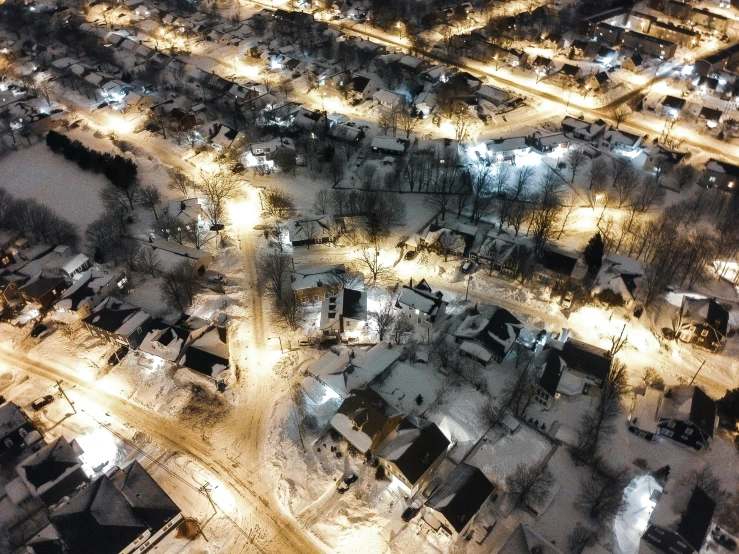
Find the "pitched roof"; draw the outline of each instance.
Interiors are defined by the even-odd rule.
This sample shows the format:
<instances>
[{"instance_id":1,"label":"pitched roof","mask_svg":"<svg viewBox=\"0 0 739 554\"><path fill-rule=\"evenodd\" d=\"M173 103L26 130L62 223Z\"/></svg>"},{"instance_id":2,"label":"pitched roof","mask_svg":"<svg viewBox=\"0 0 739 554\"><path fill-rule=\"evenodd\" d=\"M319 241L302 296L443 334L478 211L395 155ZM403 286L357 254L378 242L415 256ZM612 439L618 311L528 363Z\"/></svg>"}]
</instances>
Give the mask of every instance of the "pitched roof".
<instances>
[{"instance_id":1,"label":"pitched roof","mask_svg":"<svg viewBox=\"0 0 739 554\"><path fill-rule=\"evenodd\" d=\"M541 266L552 272L567 276L571 275L578 261L578 255L574 253L568 253L550 248L545 248L539 259Z\"/></svg>"},{"instance_id":2,"label":"pitched roof","mask_svg":"<svg viewBox=\"0 0 739 554\"><path fill-rule=\"evenodd\" d=\"M394 463L398 469L406 478L411 485L415 484L440 455L445 452L450 443L447 438L434 423L412 416L408 416L400 424L396 430L382 445L378 453L379 457Z\"/></svg>"},{"instance_id":3,"label":"pitched roof","mask_svg":"<svg viewBox=\"0 0 739 554\"><path fill-rule=\"evenodd\" d=\"M140 518L152 529L158 529L179 513L180 509L141 465L137 460L111 476L112 481L130 505L136 514Z\"/></svg>"},{"instance_id":4,"label":"pitched roof","mask_svg":"<svg viewBox=\"0 0 739 554\"><path fill-rule=\"evenodd\" d=\"M91 325L111 333L117 333L124 323L142 310L138 307L112 297L108 297L99 305L95 309L91 314L83 319L84 323Z\"/></svg>"},{"instance_id":5,"label":"pitched roof","mask_svg":"<svg viewBox=\"0 0 739 554\"><path fill-rule=\"evenodd\" d=\"M495 488L485 476L480 469L461 462L432 495L427 502L427 506L444 515L447 520L457 532L461 532L467 524L476 514Z\"/></svg>"},{"instance_id":6,"label":"pitched roof","mask_svg":"<svg viewBox=\"0 0 739 554\"><path fill-rule=\"evenodd\" d=\"M538 384L551 396L554 397L557 391L563 370L562 361L560 357L560 351L556 348L552 347L544 350L543 371Z\"/></svg>"},{"instance_id":7,"label":"pitched roof","mask_svg":"<svg viewBox=\"0 0 739 554\"><path fill-rule=\"evenodd\" d=\"M706 395L700 388L687 385L678 385L669 388L664 395L659 411L658 418L663 419L672 419L680 421L689 421L694 424L709 437L713 436L717 407L716 402Z\"/></svg>"},{"instance_id":8,"label":"pitched roof","mask_svg":"<svg viewBox=\"0 0 739 554\"><path fill-rule=\"evenodd\" d=\"M14 402L8 402L0 406L0 438L3 438L29 421L28 417L25 414Z\"/></svg>"},{"instance_id":9,"label":"pitched roof","mask_svg":"<svg viewBox=\"0 0 739 554\"><path fill-rule=\"evenodd\" d=\"M713 435L717 410L717 403L698 387L694 388L689 417L690 421L700 428L707 435L712 437Z\"/></svg>"},{"instance_id":10,"label":"pitched roof","mask_svg":"<svg viewBox=\"0 0 739 554\"><path fill-rule=\"evenodd\" d=\"M50 291L65 283L64 279L60 277L40 277L20 287L19 292L26 295L31 298L35 299L39 299L41 298Z\"/></svg>"},{"instance_id":11,"label":"pitched roof","mask_svg":"<svg viewBox=\"0 0 739 554\"><path fill-rule=\"evenodd\" d=\"M716 507L716 502L707 495L700 487L696 486L693 491L685 511L678 525L677 531L680 536L693 547L696 552L700 551L711 524Z\"/></svg>"},{"instance_id":12,"label":"pitched roof","mask_svg":"<svg viewBox=\"0 0 739 554\"><path fill-rule=\"evenodd\" d=\"M561 355L568 368L576 370L602 380L606 379L610 371L612 360L608 355L608 351L574 339L570 339L563 344Z\"/></svg>"},{"instance_id":13,"label":"pitched roof","mask_svg":"<svg viewBox=\"0 0 739 554\"><path fill-rule=\"evenodd\" d=\"M331 425L361 452L367 452L371 447L372 443L385 426L390 418L400 415L395 409L376 392L369 388L363 387L351 391L350 395L343 401L339 409L331 420Z\"/></svg>"},{"instance_id":14,"label":"pitched roof","mask_svg":"<svg viewBox=\"0 0 739 554\"><path fill-rule=\"evenodd\" d=\"M189 345L181 362L184 366L204 374L215 378L217 374L229 367L229 350L227 342L227 333L225 327L216 327L214 326Z\"/></svg>"}]
</instances>

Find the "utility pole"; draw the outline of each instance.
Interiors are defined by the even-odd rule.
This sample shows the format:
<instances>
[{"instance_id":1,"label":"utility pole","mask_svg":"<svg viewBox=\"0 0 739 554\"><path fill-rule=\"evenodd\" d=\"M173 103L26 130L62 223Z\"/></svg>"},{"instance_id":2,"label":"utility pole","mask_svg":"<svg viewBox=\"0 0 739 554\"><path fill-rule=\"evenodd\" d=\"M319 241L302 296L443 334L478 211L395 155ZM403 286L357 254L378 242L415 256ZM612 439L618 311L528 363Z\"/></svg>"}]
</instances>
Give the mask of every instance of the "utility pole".
<instances>
[{"instance_id":1,"label":"utility pole","mask_svg":"<svg viewBox=\"0 0 739 554\"><path fill-rule=\"evenodd\" d=\"M468 296L469 288L472 277L470 274L468 277L466 292L465 299L466 302L468 300Z\"/></svg>"},{"instance_id":2,"label":"utility pole","mask_svg":"<svg viewBox=\"0 0 739 554\"><path fill-rule=\"evenodd\" d=\"M216 513L218 512L217 508L211 496L211 490L210 483L206 482L198 489L198 493L199 492L206 496L206 497Z\"/></svg>"},{"instance_id":3,"label":"utility pole","mask_svg":"<svg viewBox=\"0 0 739 554\"><path fill-rule=\"evenodd\" d=\"M69 404L75 414L77 413L76 409L71 401L66 394L61 384L61 380L57 380L56 385L60 393L66 400Z\"/></svg>"},{"instance_id":4,"label":"utility pole","mask_svg":"<svg viewBox=\"0 0 739 554\"><path fill-rule=\"evenodd\" d=\"M694 375L689 384L691 386L692 386L694 381L703 367L706 362L705 358L702 363Z\"/></svg>"}]
</instances>

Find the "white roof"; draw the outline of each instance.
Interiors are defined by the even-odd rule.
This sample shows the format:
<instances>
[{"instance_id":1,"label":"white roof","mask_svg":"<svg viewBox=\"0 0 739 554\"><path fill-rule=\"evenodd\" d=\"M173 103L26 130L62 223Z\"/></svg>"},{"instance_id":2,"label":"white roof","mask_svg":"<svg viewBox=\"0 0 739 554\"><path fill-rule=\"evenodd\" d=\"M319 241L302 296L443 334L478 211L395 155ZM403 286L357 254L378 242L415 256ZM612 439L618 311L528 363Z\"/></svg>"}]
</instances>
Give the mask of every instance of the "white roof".
<instances>
[{"instance_id":1,"label":"white roof","mask_svg":"<svg viewBox=\"0 0 739 554\"><path fill-rule=\"evenodd\" d=\"M468 341L463 341L460 346L460 350L479 360L484 363L488 363L492 357L492 355L485 348L478 344L474 342Z\"/></svg>"},{"instance_id":2,"label":"white roof","mask_svg":"<svg viewBox=\"0 0 739 554\"><path fill-rule=\"evenodd\" d=\"M395 137L383 136L375 136L371 143L371 147L374 148L398 152L399 153L405 152L406 147L406 143Z\"/></svg>"},{"instance_id":3,"label":"white roof","mask_svg":"<svg viewBox=\"0 0 739 554\"><path fill-rule=\"evenodd\" d=\"M484 85L476 92L477 96L478 96L491 101L500 103L505 101L510 96L507 92L497 88L488 85Z\"/></svg>"},{"instance_id":4,"label":"white roof","mask_svg":"<svg viewBox=\"0 0 739 554\"><path fill-rule=\"evenodd\" d=\"M184 340L179 337L168 326L164 329L155 329L149 332L144 339L138 349L150 354L171 362L175 362L179 356L184 344ZM159 341L168 334L174 335L167 345Z\"/></svg>"},{"instance_id":5,"label":"white roof","mask_svg":"<svg viewBox=\"0 0 739 554\"><path fill-rule=\"evenodd\" d=\"M402 96L386 89L380 89L374 93L374 99L381 103L388 104L392 104L401 100Z\"/></svg>"},{"instance_id":6,"label":"white roof","mask_svg":"<svg viewBox=\"0 0 739 554\"><path fill-rule=\"evenodd\" d=\"M372 438L355 427L350 418L345 415L337 412L331 419L331 425L345 438L355 447L361 452L366 452L370 449L372 442Z\"/></svg>"},{"instance_id":7,"label":"white roof","mask_svg":"<svg viewBox=\"0 0 739 554\"><path fill-rule=\"evenodd\" d=\"M630 416L631 424L646 431L656 431L658 411L663 392L653 388L647 387L644 394L635 394L634 401Z\"/></svg>"},{"instance_id":8,"label":"white roof","mask_svg":"<svg viewBox=\"0 0 739 554\"><path fill-rule=\"evenodd\" d=\"M142 310L140 310L134 314L130 317L117 329L116 333L122 336L126 337L130 335L151 316L147 313Z\"/></svg>"},{"instance_id":9,"label":"white roof","mask_svg":"<svg viewBox=\"0 0 739 554\"><path fill-rule=\"evenodd\" d=\"M399 303L427 314L431 314L436 306L436 302L420 291L406 287L404 287L398 300Z\"/></svg>"},{"instance_id":10,"label":"white roof","mask_svg":"<svg viewBox=\"0 0 739 554\"><path fill-rule=\"evenodd\" d=\"M66 263L61 268L66 274L70 275L76 272L81 267L89 262L89 258L85 254L79 253Z\"/></svg>"},{"instance_id":11,"label":"white roof","mask_svg":"<svg viewBox=\"0 0 739 554\"><path fill-rule=\"evenodd\" d=\"M526 142L526 137L508 137L510 138L501 139L497 141L491 141L487 142L487 149L491 152L504 152L514 150L524 150L529 148Z\"/></svg>"},{"instance_id":12,"label":"white roof","mask_svg":"<svg viewBox=\"0 0 739 554\"><path fill-rule=\"evenodd\" d=\"M317 266L305 268L299 268L291 272L291 287L293 291L329 285L339 284L340 280L340 275L345 272L343 264L326 266Z\"/></svg>"},{"instance_id":13,"label":"white roof","mask_svg":"<svg viewBox=\"0 0 739 554\"><path fill-rule=\"evenodd\" d=\"M328 352L313 364L308 371L320 381L344 398L348 396L351 390L364 386L395 363L400 356L401 352L398 348L391 348L388 343L383 342L373 346L368 352L358 348L342 350L338 354L332 351Z\"/></svg>"}]
</instances>

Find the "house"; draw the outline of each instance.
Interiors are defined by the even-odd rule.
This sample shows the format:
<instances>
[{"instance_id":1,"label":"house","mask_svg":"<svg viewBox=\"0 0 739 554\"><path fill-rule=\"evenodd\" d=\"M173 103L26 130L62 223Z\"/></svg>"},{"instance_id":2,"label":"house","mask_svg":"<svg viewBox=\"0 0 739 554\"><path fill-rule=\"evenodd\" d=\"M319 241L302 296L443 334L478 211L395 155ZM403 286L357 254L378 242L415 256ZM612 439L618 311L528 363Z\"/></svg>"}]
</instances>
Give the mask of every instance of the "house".
<instances>
[{"instance_id":1,"label":"house","mask_svg":"<svg viewBox=\"0 0 739 554\"><path fill-rule=\"evenodd\" d=\"M159 270L164 273L172 270L184 261L191 263L193 274L198 275L202 275L210 265L213 259L212 254L204 250L180 244L175 241L171 241L156 237L150 237L148 241L143 243L142 248L148 248L152 249L159 264Z\"/></svg>"},{"instance_id":2,"label":"house","mask_svg":"<svg viewBox=\"0 0 739 554\"><path fill-rule=\"evenodd\" d=\"M564 284L569 281L579 281L585 276L587 269L579 254L572 252L565 251L555 247L546 247L537 261L536 278L539 282L553 284Z\"/></svg>"},{"instance_id":3,"label":"house","mask_svg":"<svg viewBox=\"0 0 739 554\"><path fill-rule=\"evenodd\" d=\"M712 158L707 162L703 173L699 182L700 186L707 188L717 188L723 190L732 191L737 189L736 183L739 179L739 166L717 160Z\"/></svg>"},{"instance_id":4,"label":"house","mask_svg":"<svg viewBox=\"0 0 739 554\"><path fill-rule=\"evenodd\" d=\"M575 81L581 77L582 71L580 67L576 65L572 64L565 63L558 73L560 79L564 82L568 82Z\"/></svg>"},{"instance_id":5,"label":"house","mask_svg":"<svg viewBox=\"0 0 739 554\"><path fill-rule=\"evenodd\" d=\"M640 136L620 130L612 129L605 134L601 140L601 147L632 157L641 152L642 141Z\"/></svg>"},{"instance_id":6,"label":"house","mask_svg":"<svg viewBox=\"0 0 739 554\"><path fill-rule=\"evenodd\" d=\"M544 135L537 131L528 137L528 141L532 148L542 153L550 153L555 152L562 153L569 148L569 140L564 133L556 133Z\"/></svg>"},{"instance_id":7,"label":"house","mask_svg":"<svg viewBox=\"0 0 739 554\"><path fill-rule=\"evenodd\" d=\"M93 309L91 314L82 320L89 333L93 336L128 346L135 349L139 346L149 331L153 328L154 322L150 315L138 307L110 296Z\"/></svg>"},{"instance_id":8,"label":"house","mask_svg":"<svg viewBox=\"0 0 739 554\"><path fill-rule=\"evenodd\" d=\"M0 464L4 464L21 453L28 444L35 440L39 440L40 436L36 428L27 415L24 410L11 401L0 405Z\"/></svg>"},{"instance_id":9,"label":"house","mask_svg":"<svg viewBox=\"0 0 739 554\"><path fill-rule=\"evenodd\" d=\"M603 71L594 74L589 77L585 82L585 88L588 90L600 90L606 88L610 80L607 73Z\"/></svg>"},{"instance_id":10,"label":"house","mask_svg":"<svg viewBox=\"0 0 739 554\"><path fill-rule=\"evenodd\" d=\"M142 554L152 551L156 544L182 521L180 510L169 497L138 462L134 461L124 469L114 468L51 508L48 515L49 524L26 542L26 547L37 553L73 552L77 554L118 554L124 552L135 552Z\"/></svg>"},{"instance_id":11,"label":"house","mask_svg":"<svg viewBox=\"0 0 739 554\"><path fill-rule=\"evenodd\" d=\"M343 264L338 265L320 266L314 266L296 269L291 272L291 287L298 303L315 302L327 298L342 289L350 278Z\"/></svg>"},{"instance_id":12,"label":"house","mask_svg":"<svg viewBox=\"0 0 739 554\"><path fill-rule=\"evenodd\" d=\"M495 139L486 143L486 147L489 159L497 163L501 163L507 161L514 162L517 157L525 155L530 152L530 147L527 142L526 137L511 137Z\"/></svg>"},{"instance_id":13,"label":"house","mask_svg":"<svg viewBox=\"0 0 739 554\"><path fill-rule=\"evenodd\" d=\"M623 28L606 22L601 22L596 25L593 37L597 40L598 43L614 46L618 44L620 39Z\"/></svg>"},{"instance_id":14,"label":"house","mask_svg":"<svg viewBox=\"0 0 739 554\"><path fill-rule=\"evenodd\" d=\"M516 242L510 234L500 229L491 229L478 247L472 249L469 256L471 260L481 265L487 264L492 272L515 277L520 271L521 263L528 255L526 247Z\"/></svg>"},{"instance_id":15,"label":"house","mask_svg":"<svg viewBox=\"0 0 739 554\"><path fill-rule=\"evenodd\" d=\"M656 173L663 176L671 171L683 161L681 160L689 158L689 154L666 148L659 144L656 148L650 149L647 153L647 158L644 165L644 171Z\"/></svg>"},{"instance_id":16,"label":"house","mask_svg":"<svg viewBox=\"0 0 739 554\"><path fill-rule=\"evenodd\" d=\"M731 20L725 16L705 9L694 7L691 11L690 18L690 22L695 25L700 25L707 28L712 32L717 33L726 34L730 24Z\"/></svg>"},{"instance_id":17,"label":"house","mask_svg":"<svg viewBox=\"0 0 739 554\"><path fill-rule=\"evenodd\" d=\"M649 524L641 537L641 543L645 548L647 552L651 551L657 554L694 554L704 551L704 544L712 523L714 514L716 510L716 502L699 486L695 486L689 497L684 496L683 491L674 491L665 498L660 498L650 518Z\"/></svg>"},{"instance_id":18,"label":"house","mask_svg":"<svg viewBox=\"0 0 739 554\"><path fill-rule=\"evenodd\" d=\"M610 372L612 360L608 351L596 347L580 341L571 339L563 341L557 340L549 340L535 362L540 372L539 385L535 398L536 402L548 409L552 407L555 399L561 396L575 396L581 394L586 387L591 385L601 387Z\"/></svg>"},{"instance_id":19,"label":"house","mask_svg":"<svg viewBox=\"0 0 739 554\"><path fill-rule=\"evenodd\" d=\"M443 483L435 490L426 503L426 510L423 516L423 521L433 529L440 530L454 539L461 535L469 528L475 517L495 490L495 486L487 479L480 469L461 462L449 475Z\"/></svg>"},{"instance_id":20,"label":"house","mask_svg":"<svg viewBox=\"0 0 739 554\"><path fill-rule=\"evenodd\" d=\"M567 116L562 120L561 127L563 132L581 140L590 141L596 140L603 136L608 126L604 120L600 119L592 123L579 119Z\"/></svg>"},{"instance_id":21,"label":"house","mask_svg":"<svg viewBox=\"0 0 739 554\"><path fill-rule=\"evenodd\" d=\"M123 271L115 269L111 270L101 269L96 267L80 274L78 279L68 288L64 291L54 305L57 310L76 314L80 319L88 316L97 305L110 295L124 290L128 280Z\"/></svg>"},{"instance_id":22,"label":"house","mask_svg":"<svg viewBox=\"0 0 739 554\"><path fill-rule=\"evenodd\" d=\"M198 332L195 339L187 347L184 354L180 360L180 365L204 375L215 379L224 371L228 370L230 366L230 357L228 343L228 335L226 327L213 325L204 328ZM181 340L183 334L179 333L176 340Z\"/></svg>"},{"instance_id":23,"label":"house","mask_svg":"<svg viewBox=\"0 0 739 554\"><path fill-rule=\"evenodd\" d=\"M190 331L174 325L169 325L158 319L153 322L152 328L146 335L139 346L139 350L147 354L151 357L164 362L175 363L180 357L184 350L191 336Z\"/></svg>"},{"instance_id":24,"label":"house","mask_svg":"<svg viewBox=\"0 0 739 554\"><path fill-rule=\"evenodd\" d=\"M666 22L656 21L650 26L649 34L654 37L675 43L686 48L692 48L698 45L702 34L696 31L683 26L676 25Z\"/></svg>"},{"instance_id":25,"label":"house","mask_svg":"<svg viewBox=\"0 0 739 554\"><path fill-rule=\"evenodd\" d=\"M674 118L678 116L684 107L685 106L686 100L682 98L674 97L676 96L667 95L661 102L662 111L667 115Z\"/></svg>"},{"instance_id":26,"label":"house","mask_svg":"<svg viewBox=\"0 0 739 554\"><path fill-rule=\"evenodd\" d=\"M364 135L363 131L357 127L351 126L342 123L338 123L331 126L328 132L329 137L335 140L356 144L361 140Z\"/></svg>"},{"instance_id":27,"label":"house","mask_svg":"<svg viewBox=\"0 0 739 554\"><path fill-rule=\"evenodd\" d=\"M391 110L399 107L403 105L405 98L401 95L385 89L380 89L374 92L373 97L379 106Z\"/></svg>"},{"instance_id":28,"label":"house","mask_svg":"<svg viewBox=\"0 0 739 554\"><path fill-rule=\"evenodd\" d=\"M505 103L510 98L510 94L503 90L488 85L484 85L475 92L475 96L478 100L484 100L491 103L495 106L499 106Z\"/></svg>"},{"instance_id":29,"label":"house","mask_svg":"<svg viewBox=\"0 0 739 554\"><path fill-rule=\"evenodd\" d=\"M371 93L372 89L371 85L372 81L370 77L359 75L354 75L349 82L350 95L353 100L358 101L363 101L368 98Z\"/></svg>"},{"instance_id":30,"label":"house","mask_svg":"<svg viewBox=\"0 0 739 554\"><path fill-rule=\"evenodd\" d=\"M650 387L646 387L644 394L635 393L628 418L628 430L634 434L650 441L654 440L658 433L657 423L659 410L662 399L662 391Z\"/></svg>"},{"instance_id":31,"label":"house","mask_svg":"<svg viewBox=\"0 0 739 554\"><path fill-rule=\"evenodd\" d=\"M338 237L338 229L336 229L333 219L330 216L324 215L313 219L295 220L288 227L289 240L293 247L302 246L308 246L318 244L329 244L334 242Z\"/></svg>"},{"instance_id":32,"label":"house","mask_svg":"<svg viewBox=\"0 0 739 554\"><path fill-rule=\"evenodd\" d=\"M371 146L373 152L391 155L404 155L410 145L410 141L400 138L385 136L381 136L377 135L372 139Z\"/></svg>"},{"instance_id":33,"label":"house","mask_svg":"<svg viewBox=\"0 0 739 554\"><path fill-rule=\"evenodd\" d=\"M343 336L345 332L349 336L355 336L367 325L367 291L360 291L347 288L342 288L337 294L322 301L321 314L319 326L324 336Z\"/></svg>"},{"instance_id":34,"label":"house","mask_svg":"<svg viewBox=\"0 0 739 554\"><path fill-rule=\"evenodd\" d=\"M363 387L351 390L349 396L345 398L336 414L331 418L331 426L362 454L375 453L380 444L397 428L402 419L402 415L398 412L376 392L369 388Z\"/></svg>"},{"instance_id":35,"label":"house","mask_svg":"<svg viewBox=\"0 0 739 554\"><path fill-rule=\"evenodd\" d=\"M612 64L618 57L616 50L605 46L600 46L595 56L595 61L605 66Z\"/></svg>"},{"instance_id":36,"label":"house","mask_svg":"<svg viewBox=\"0 0 739 554\"><path fill-rule=\"evenodd\" d=\"M434 423L414 416L406 416L398 426L383 442L377 452L380 463L385 469L386 475L399 485L407 497L413 496L427 485L444 459L450 444L449 440Z\"/></svg>"},{"instance_id":37,"label":"house","mask_svg":"<svg viewBox=\"0 0 739 554\"><path fill-rule=\"evenodd\" d=\"M434 113L438 104L437 98L435 94L429 91L424 91L417 96L413 103L413 105L420 115L427 117Z\"/></svg>"},{"instance_id":38,"label":"house","mask_svg":"<svg viewBox=\"0 0 739 554\"><path fill-rule=\"evenodd\" d=\"M523 323L506 309L498 307L492 307L492 313L486 308L481 308L480 313L468 315L454 333L455 341L460 344L460 351L466 356L474 359L486 366L491 360L500 364L506 357L513 347L523 327Z\"/></svg>"},{"instance_id":39,"label":"house","mask_svg":"<svg viewBox=\"0 0 739 554\"><path fill-rule=\"evenodd\" d=\"M39 304L43 310L48 310L59 297L62 292L68 287L68 281L61 277L51 277L37 276L18 288L18 291L25 302Z\"/></svg>"},{"instance_id":40,"label":"house","mask_svg":"<svg viewBox=\"0 0 739 554\"><path fill-rule=\"evenodd\" d=\"M380 342L367 350L357 347L343 348L337 351L331 350L325 354L309 367L308 372L318 381L330 389L341 398L346 398L350 395L352 390L364 387L380 376L387 373L390 368L394 366L402 354L402 349L393 347L388 342Z\"/></svg>"},{"instance_id":41,"label":"house","mask_svg":"<svg viewBox=\"0 0 739 554\"><path fill-rule=\"evenodd\" d=\"M622 45L627 48L636 50L642 53L665 60L673 59L678 45L674 42L668 41L630 30L625 30L621 35Z\"/></svg>"},{"instance_id":42,"label":"house","mask_svg":"<svg viewBox=\"0 0 739 554\"><path fill-rule=\"evenodd\" d=\"M433 323L439 315L443 313L447 304L443 299L443 293L439 291L434 292L431 286L423 279L414 286L412 277L409 285L403 285L399 296L396 302L396 307L400 312L399 317L408 317L412 322L428 324Z\"/></svg>"},{"instance_id":43,"label":"house","mask_svg":"<svg viewBox=\"0 0 739 554\"><path fill-rule=\"evenodd\" d=\"M635 53L622 61L622 68L635 73L640 70L643 66L644 61L642 55Z\"/></svg>"},{"instance_id":44,"label":"house","mask_svg":"<svg viewBox=\"0 0 739 554\"><path fill-rule=\"evenodd\" d=\"M720 110L707 107L702 107L701 111L699 112L698 119L704 121L707 127L712 129L717 127L720 123L724 113Z\"/></svg>"},{"instance_id":45,"label":"house","mask_svg":"<svg viewBox=\"0 0 739 554\"><path fill-rule=\"evenodd\" d=\"M702 298L694 298L684 295L682 300L676 335L676 338L682 342L690 344L715 352L719 350L724 343L729 331L729 312L714 299Z\"/></svg>"},{"instance_id":46,"label":"house","mask_svg":"<svg viewBox=\"0 0 739 554\"><path fill-rule=\"evenodd\" d=\"M69 442L62 436L21 461L15 468L18 484L22 483L24 487L23 492L41 500L47 506L51 506L57 503L65 497L73 494L75 490L89 483L89 479L84 470L80 457L84 452L75 440Z\"/></svg>"},{"instance_id":47,"label":"house","mask_svg":"<svg viewBox=\"0 0 739 554\"><path fill-rule=\"evenodd\" d=\"M668 388L662 396L657 415L657 429L660 435L699 450L705 447L712 438L718 422L716 402L706 395L700 388L687 385L680 385Z\"/></svg>"},{"instance_id":48,"label":"house","mask_svg":"<svg viewBox=\"0 0 739 554\"><path fill-rule=\"evenodd\" d=\"M427 234L419 240L419 245L441 254L454 254L462 257L467 252L474 242L479 231L478 227L453 220L442 220L430 224ZM443 240L444 235L450 236Z\"/></svg>"},{"instance_id":49,"label":"house","mask_svg":"<svg viewBox=\"0 0 739 554\"><path fill-rule=\"evenodd\" d=\"M592 291L595 295L605 290L609 290L622 298L626 305L630 305L636 298L637 286L637 280L641 278L644 274L644 270L642 264L636 260L615 254L607 254L602 263L594 282Z\"/></svg>"}]
</instances>

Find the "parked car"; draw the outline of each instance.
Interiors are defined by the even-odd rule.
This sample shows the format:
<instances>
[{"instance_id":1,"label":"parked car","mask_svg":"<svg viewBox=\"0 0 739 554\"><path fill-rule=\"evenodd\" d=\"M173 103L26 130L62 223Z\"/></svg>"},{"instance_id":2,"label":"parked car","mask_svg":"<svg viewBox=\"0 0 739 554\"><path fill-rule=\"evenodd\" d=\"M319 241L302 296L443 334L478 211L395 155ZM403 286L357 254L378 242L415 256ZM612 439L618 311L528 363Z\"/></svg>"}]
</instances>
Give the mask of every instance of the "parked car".
<instances>
[{"instance_id":1,"label":"parked car","mask_svg":"<svg viewBox=\"0 0 739 554\"><path fill-rule=\"evenodd\" d=\"M4 404L6 401L5 397L1 395L0 396L0 405Z\"/></svg>"},{"instance_id":2,"label":"parked car","mask_svg":"<svg viewBox=\"0 0 739 554\"><path fill-rule=\"evenodd\" d=\"M572 291L568 291L563 298L562 303L562 308L565 309L570 309L572 305L574 297L574 293Z\"/></svg>"},{"instance_id":3,"label":"parked car","mask_svg":"<svg viewBox=\"0 0 739 554\"><path fill-rule=\"evenodd\" d=\"M405 260L411 260L415 258L417 254L417 251L413 250L408 250L410 251L407 251L404 257Z\"/></svg>"},{"instance_id":4,"label":"parked car","mask_svg":"<svg viewBox=\"0 0 739 554\"><path fill-rule=\"evenodd\" d=\"M119 348L109 357L108 361L108 365L113 366L117 365L127 354L130 349L124 345Z\"/></svg>"},{"instance_id":5,"label":"parked car","mask_svg":"<svg viewBox=\"0 0 739 554\"><path fill-rule=\"evenodd\" d=\"M470 260L465 260L462 264L460 269L463 274L469 274L472 270L474 266L474 263Z\"/></svg>"},{"instance_id":6,"label":"parked car","mask_svg":"<svg viewBox=\"0 0 739 554\"><path fill-rule=\"evenodd\" d=\"M402 513L401 518L404 522L408 522L412 520L417 514L419 512L419 508L416 508L412 506L410 506Z\"/></svg>"},{"instance_id":7,"label":"parked car","mask_svg":"<svg viewBox=\"0 0 739 554\"><path fill-rule=\"evenodd\" d=\"M34 411L38 411L50 404L54 401L54 397L51 395L47 395L37 399L33 401L31 405Z\"/></svg>"},{"instance_id":8,"label":"parked car","mask_svg":"<svg viewBox=\"0 0 739 554\"><path fill-rule=\"evenodd\" d=\"M356 482L358 478L356 474L352 473L344 479L337 487L337 492L340 494L344 494L350 487L352 483Z\"/></svg>"}]
</instances>

